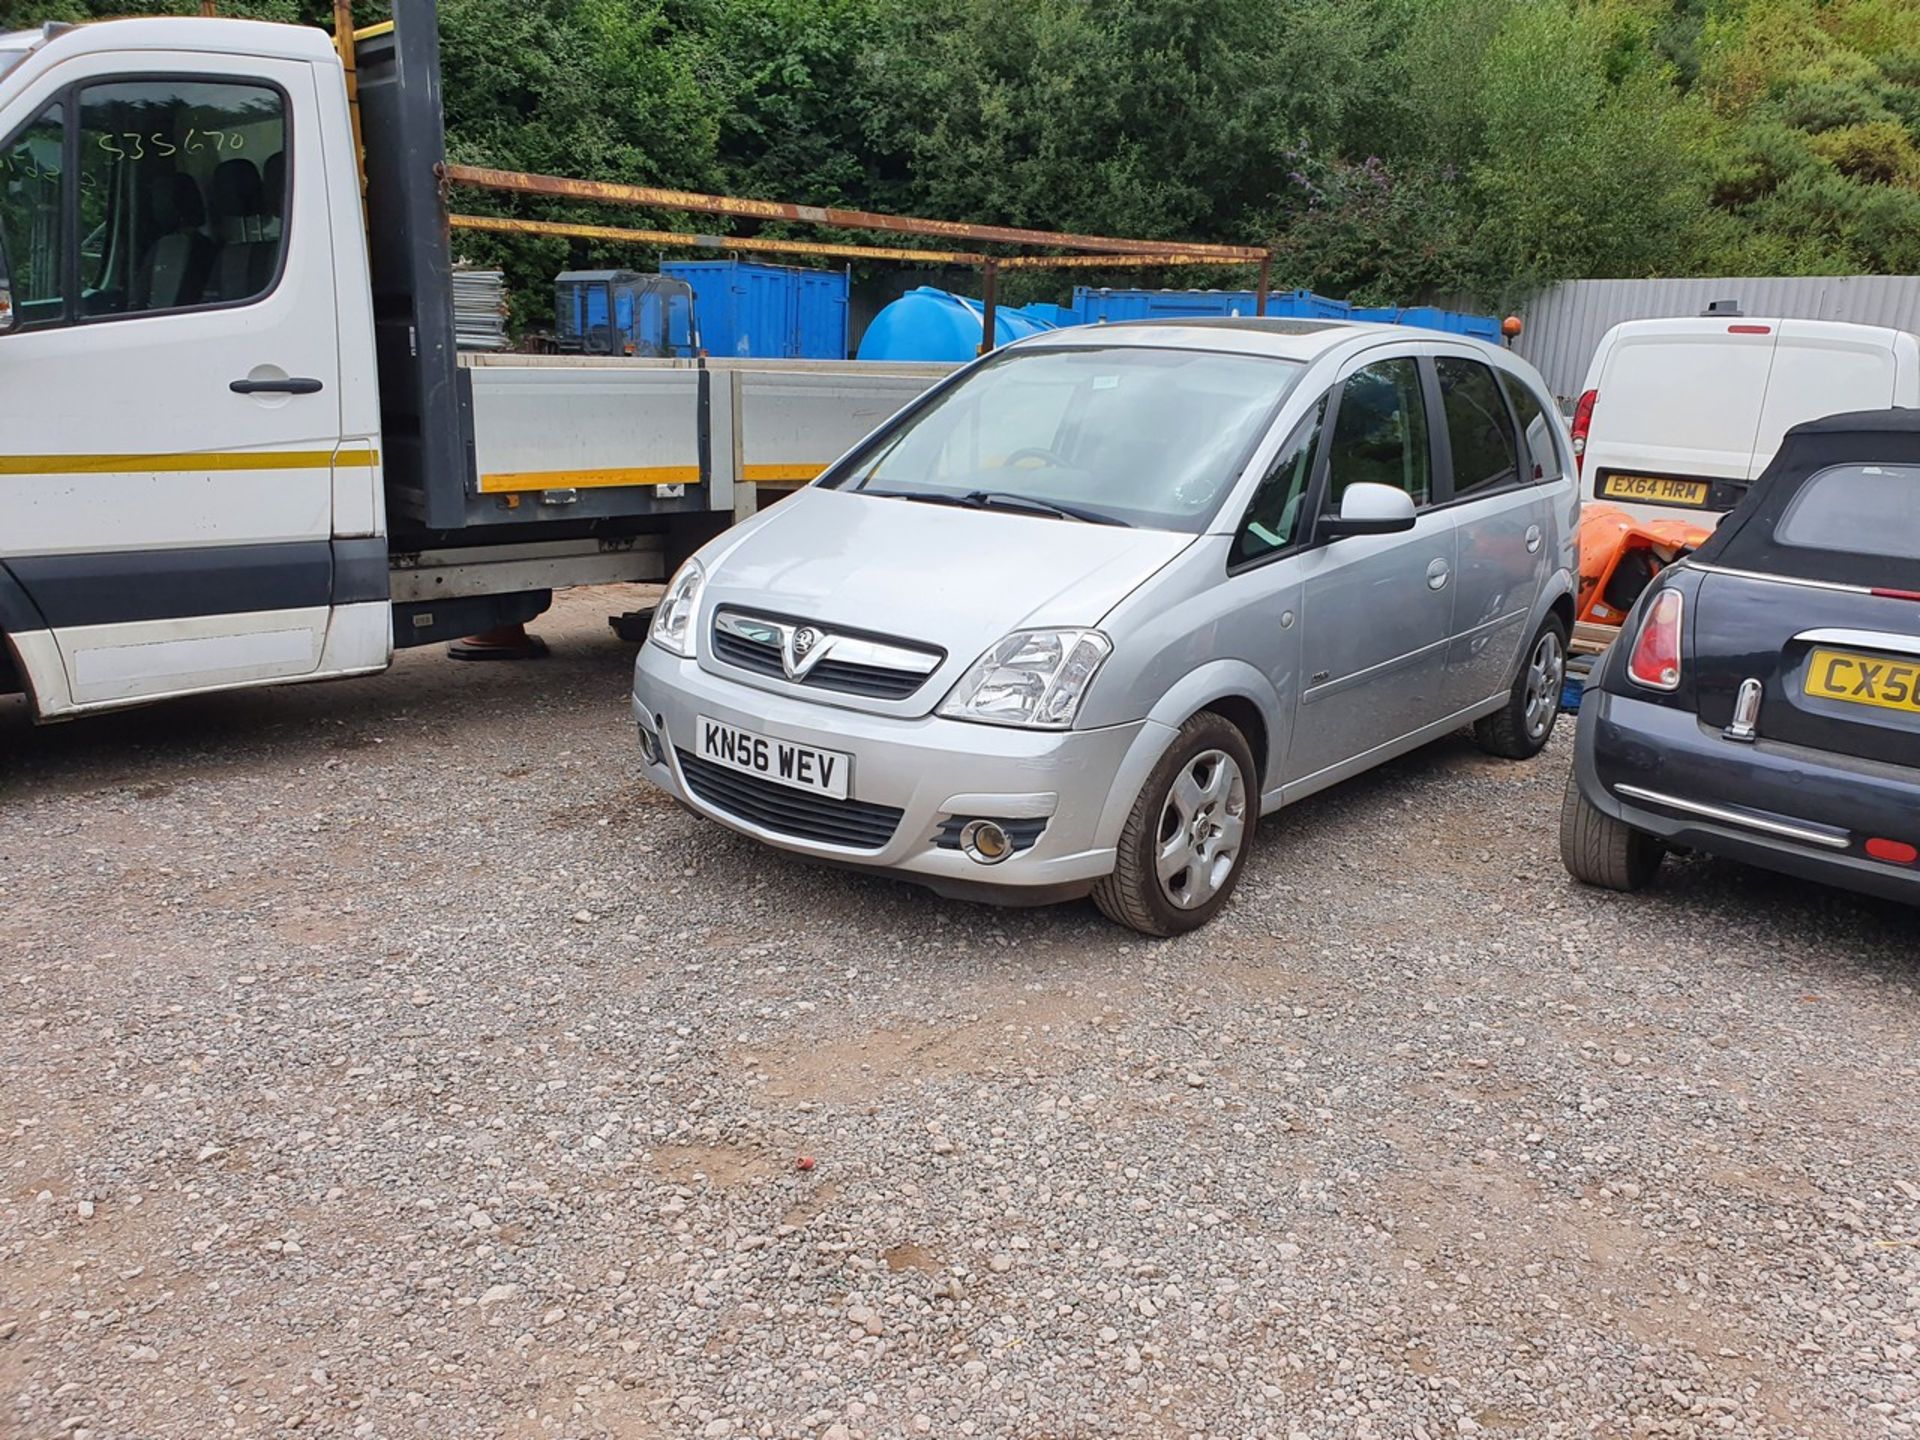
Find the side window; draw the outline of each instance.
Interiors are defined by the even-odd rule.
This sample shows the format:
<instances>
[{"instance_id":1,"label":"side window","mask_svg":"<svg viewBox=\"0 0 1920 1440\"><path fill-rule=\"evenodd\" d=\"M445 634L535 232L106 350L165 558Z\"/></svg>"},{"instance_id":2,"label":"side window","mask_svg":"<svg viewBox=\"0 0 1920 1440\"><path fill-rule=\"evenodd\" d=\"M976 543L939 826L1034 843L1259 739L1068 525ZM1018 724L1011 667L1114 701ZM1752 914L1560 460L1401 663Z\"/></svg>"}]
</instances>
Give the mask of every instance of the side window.
<instances>
[{"instance_id":1,"label":"side window","mask_svg":"<svg viewBox=\"0 0 1920 1440\"><path fill-rule=\"evenodd\" d=\"M1347 486L1361 482L1382 484L1405 490L1421 506L1431 501L1431 469L1427 419L1417 361L1409 357L1376 362L1349 377L1342 390L1330 448L1328 510L1336 513Z\"/></svg>"},{"instance_id":2,"label":"side window","mask_svg":"<svg viewBox=\"0 0 1920 1440\"><path fill-rule=\"evenodd\" d=\"M1442 357L1435 362L1447 426L1455 498L1514 483L1517 478L1515 441L1507 408L1491 369L1476 361Z\"/></svg>"},{"instance_id":3,"label":"side window","mask_svg":"<svg viewBox=\"0 0 1920 1440\"><path fill-rule=\"evenodd\" d=\"M267 293L279 272L284 233L286 169L286 117L282 95L266 85L212 80L163 79L92 84L79 92L79 302L82 316L127 315L246 300Z\"/></svg>"},{"instance_id":4,"label":"side window","mask_svg":"<svg viewBox=\"0 0 1920 1440\"><path fill-rule=\"evenodd\" d=\"M1548 413L1528 386L1517 378L1503 373L1501 379L1520 421L1523 432L1522 457L1529 468L1527 477L1538 483L1559 480L1564 472Z\"/></svg>"},{"instance_id":5,"label":"side window","mask_svg":"<svg viewBox=\"0 0 1920 1440\"><path fill-rule=\"evenodd\" d=\"M63 313L61 200L64 166L64 109L55 103L16 134L0 153L0 236L10 271L11 298L17 325L25 327L60 319Z\"/></svg>"},{"instance_id":6,"label":"side window","mask_svg":"<svg viewBox=\"0 0 1920 1440\"><path fill-rule=\"evenodd\" d=\"M1298 537L1300 522L1328 400L1324 395L1292 435L1258 487L1234 542L1229 564L1241 564L1288 547Z\"/></svg>"}]
</instances>

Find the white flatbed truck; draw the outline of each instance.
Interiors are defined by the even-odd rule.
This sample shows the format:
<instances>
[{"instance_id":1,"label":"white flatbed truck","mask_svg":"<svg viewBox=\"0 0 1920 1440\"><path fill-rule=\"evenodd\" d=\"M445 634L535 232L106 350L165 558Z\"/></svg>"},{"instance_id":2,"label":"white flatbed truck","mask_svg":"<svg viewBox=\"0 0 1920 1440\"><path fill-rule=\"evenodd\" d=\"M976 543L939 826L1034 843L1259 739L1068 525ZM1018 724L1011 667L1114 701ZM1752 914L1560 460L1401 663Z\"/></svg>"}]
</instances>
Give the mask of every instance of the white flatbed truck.
<instances>
[{"instance_id":1,"label":"white flatbed truck","mask_svg":"<svg viewBox=\"0 0 1920 1440\"><path fill-rule=\"evenodd\" d=\"M357 45L359 155L345 72L330 36L316 29L215 18L136 19L0 34L0 683L44 722L173 696L378 672L404 647L533 619L561 586L657 579L751 504L752 482L807 479L948 368L459 354L455 344L437 36L431 0L399 0L394 27Z\"/></svg>"}]
</instances>

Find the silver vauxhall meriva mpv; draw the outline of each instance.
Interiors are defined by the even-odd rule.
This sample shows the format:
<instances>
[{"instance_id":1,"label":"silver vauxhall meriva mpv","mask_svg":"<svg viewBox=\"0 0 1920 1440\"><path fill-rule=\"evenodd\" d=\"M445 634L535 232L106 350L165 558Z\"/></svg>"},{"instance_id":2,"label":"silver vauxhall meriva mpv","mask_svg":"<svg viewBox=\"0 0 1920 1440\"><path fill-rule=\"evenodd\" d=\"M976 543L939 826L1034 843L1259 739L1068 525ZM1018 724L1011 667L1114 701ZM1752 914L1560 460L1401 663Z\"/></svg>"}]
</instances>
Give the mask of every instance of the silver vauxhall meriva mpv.
<instances>
[{"instance_id":1,"label":"silver vauxhall meriva mpv","mask_svg":"<svg viewBox=\"0 0 1920 1440\"><path fill-rule=\"evenodd\" d=\"M1095 325L1044 334L991 354L923 395L795 496L713 540L673 577L636 664L632 701L647 776L698 813L780 848L1005 903L1092 895L1107 916L1152 935L1189 931L1219 911L1245 868L1260 816L1467 724L1487 751L1521 759L1541 750L1557 718L1573 599L1578 499L1569 437L1535 370L1499 348L1439 333L1355 324L1246 320Z\"/></svg>"}]
</instances>

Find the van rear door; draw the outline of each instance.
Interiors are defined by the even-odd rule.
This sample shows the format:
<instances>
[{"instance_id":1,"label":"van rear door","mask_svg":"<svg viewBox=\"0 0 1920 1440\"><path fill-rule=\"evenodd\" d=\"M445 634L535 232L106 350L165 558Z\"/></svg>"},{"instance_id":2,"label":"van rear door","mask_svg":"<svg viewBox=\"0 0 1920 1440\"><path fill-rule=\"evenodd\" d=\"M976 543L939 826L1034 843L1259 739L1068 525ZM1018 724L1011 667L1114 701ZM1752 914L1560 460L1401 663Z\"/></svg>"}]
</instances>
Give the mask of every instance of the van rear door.
<instances>
[{"instance_id":1,"label":"van rear door","mask_svg":"<svg viewBox=\"0 0 1920 1440\"><path fill-rule=\"evenodd\" d=\"M1787 429L1794 425L1831 414L1893 406L1899 369L1894 347L1895 332L1874 327L1809 320L1776 321L1777 343L1746 478L1756 478L1772 459Z\"/></svg>"},{"instance_id":2,"label":"van rear door","mask_svg":"<svg viewBox=\"0 0 1920 1440\"><path fill-rule=\"evenodd\" d=\"M1615 342L1601 375L1584 465L1591 499L1617 504L1653 519L1690 511L1711 513L1732 508L1752 474L1750 466L1775 353L1776 323L1689 319L1635 324Z\"/></svg>"}]
</instances>

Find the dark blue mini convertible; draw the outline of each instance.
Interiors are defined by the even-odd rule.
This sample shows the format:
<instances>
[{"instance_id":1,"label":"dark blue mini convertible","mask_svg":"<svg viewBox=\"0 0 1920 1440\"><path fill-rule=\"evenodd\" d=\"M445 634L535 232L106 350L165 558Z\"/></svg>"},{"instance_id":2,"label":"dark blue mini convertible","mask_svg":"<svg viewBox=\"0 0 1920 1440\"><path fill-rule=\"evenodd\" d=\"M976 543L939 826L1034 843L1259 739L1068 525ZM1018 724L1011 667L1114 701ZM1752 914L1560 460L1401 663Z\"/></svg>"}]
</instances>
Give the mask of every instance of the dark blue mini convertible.
<instances>
[{"instance_id":1,"label":"dark blue mini convertible","mask_svg":"<svg viewBox=\"0 0 1920 1440\"><path fill-rule=\"evenodd\" d=\"M1920 905L1920 409L1839 414L1793 428L1750 492L1700 551L1670 567L1645 591L1588 685L1580 713L1575 764L1562 811L1561 846L1564 865L1577 880L1624 891L1649 884L1668 849L1697 850Z\"/></svg>"}]
</instances>

